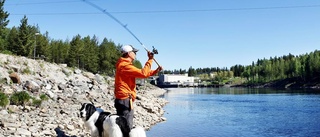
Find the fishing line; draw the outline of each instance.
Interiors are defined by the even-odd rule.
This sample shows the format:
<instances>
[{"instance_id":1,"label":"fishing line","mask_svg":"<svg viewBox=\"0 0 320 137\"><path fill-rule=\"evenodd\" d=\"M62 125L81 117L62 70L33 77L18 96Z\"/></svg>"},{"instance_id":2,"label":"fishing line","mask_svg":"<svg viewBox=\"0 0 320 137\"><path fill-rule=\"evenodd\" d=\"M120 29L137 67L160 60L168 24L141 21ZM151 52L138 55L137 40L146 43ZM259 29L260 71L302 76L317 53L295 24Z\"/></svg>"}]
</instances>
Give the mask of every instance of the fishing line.
<instances>
[{"instance_id":1,"label":"fishing line","mask_svg":"<svg viewBox=\"0 0 320 137\"><path fill-rule=\"evenodd\" d=\"M139 42L144 48L148 53L149 51L144 45L138 38L131 30L126 27L128 26L124 24L115 17L108 12L104 9L100 7L93 3L86 0L83 0L83 2L85 2L95 8L99 10L111 18L119 24L124 28ZM153 52L154 54L158 54L157 50L153 47ZM156 63L159 67L160 66L158 62L157 62L154 57L153 59Z\"/></svg>"}]
</instances>

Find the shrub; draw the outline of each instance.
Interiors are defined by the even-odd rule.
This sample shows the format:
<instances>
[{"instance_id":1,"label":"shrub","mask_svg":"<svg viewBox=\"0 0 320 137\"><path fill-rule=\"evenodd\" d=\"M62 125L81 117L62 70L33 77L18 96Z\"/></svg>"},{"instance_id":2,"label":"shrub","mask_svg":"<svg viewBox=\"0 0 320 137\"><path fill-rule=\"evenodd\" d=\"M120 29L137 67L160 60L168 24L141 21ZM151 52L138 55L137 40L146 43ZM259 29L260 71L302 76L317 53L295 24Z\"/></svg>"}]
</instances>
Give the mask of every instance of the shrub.
<instances>
[{"instance_id":1,"label":"shrub","mask_svg":"<svg viewBox=\"0 0 320 137\"><path fill-rule=\"evenodd\" d=\"M40 99L44 101L49 99L47 95L43 94L41 94L40 97Z\"/></svg>"},{"instance_id":2,"label":"shrub","mask_svg":"<svg viewBox=\"0 0 320 137\"><path fill-rule=\"evenodd\" d=\"M8 70L9 75L10 74L14 72L13 70Z\"/></svg>"},{"instance_id":3,"label":"shrub","mask_svg":"<svg viewBox=\"0 0 320 137\"><path fill-rule=\"evenodd\" d=\"M8 96L5 94L1 92L0 95L0 106L4 107L8 105L9 101Z\"/></svg>"},{"instance_id":4,"label":"shrub","mask_svg":"<svg viewBox=\"0 0 320 137\"><path fill-rule=\"evenodd\" d=\"M44 68L44 64L42 63L40 64L40 68L44 69L42 68Z\"/></svg>"},{"instance_id":5,"label":"shrub","mask_svg":"<svg viewBox=\"0 0 320 137\"><path fill-rule=\"evenodd\" d=\"M23 75L24 74L31 74L31 71L29 67L28 67L22 70Z\"/></svg>"},{"instance_id":6,"label":"shrub","mask_svg":"<svg viewBox=\"0 0 320 137\"><path fill-rule=\"evenodd\" d=\"M6 78L1 78L0 76L0 84L4 84L8 82L7 81Z\"/></svg>"},{"instance_id":7,"label":"shrub","mask_svg":"<svg viewBox=\"0 0 320 137\"><path fill-rule=\"evenodd\" d=\"M33 100L32 105L36 107L40 107L42 103L42 100L33 98Z\"/></svg>"},{"instance_id":8,"label":"shrub","mask_svg":"<svg viewBox=\"0 0 320 137\"><path fill-rule=\"evenodd\" d=\"M26 91L21 91L23 92L17 92L13 94L10 98L10 100L13 104L18 105L25 105L25 103L29 101L31 97Z\"/></svg>"},{"instance_id":9,"label":"shrub","mask_svg":"<svg viewBox=\"0 0 320 137\"><path fill-rule=\"evenodd\" d=\"M9 55L13 55L11 51L5 50L3 51L1 51L1 53Z\"/></svg>"},{"instance_id":10,"label":"shrub","mask_svg":"<svg viewBox=\"0 0 320 137\"><path fill-rule=\"evenodd\" d=\"M40 107L43 101L45 101L49 99L47 96L48 95L42 94L40 95L40 99L35 99L37 98L32 97L32 105L36 107Z\"/></svg>"}]
</instances>

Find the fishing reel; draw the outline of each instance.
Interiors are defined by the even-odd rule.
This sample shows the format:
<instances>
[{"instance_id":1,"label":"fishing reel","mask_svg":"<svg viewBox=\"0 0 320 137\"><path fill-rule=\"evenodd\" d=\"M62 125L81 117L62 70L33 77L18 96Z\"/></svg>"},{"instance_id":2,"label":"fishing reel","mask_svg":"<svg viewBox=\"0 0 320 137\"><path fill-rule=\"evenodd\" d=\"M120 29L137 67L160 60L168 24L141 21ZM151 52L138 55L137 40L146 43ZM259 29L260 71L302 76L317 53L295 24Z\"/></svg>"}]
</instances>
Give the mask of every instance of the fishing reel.
<instances>
[{"instance_id":1,"label":"fishing reel","mask_svg":"<svg viewBox=\"0 0 320 137\"><path fill-rule=\"evenodd\" d=\"M156 47L152 46L153 50L152 51L153 54L158 54L158 50L154 48Z\"/></svg>"}]
</instances>

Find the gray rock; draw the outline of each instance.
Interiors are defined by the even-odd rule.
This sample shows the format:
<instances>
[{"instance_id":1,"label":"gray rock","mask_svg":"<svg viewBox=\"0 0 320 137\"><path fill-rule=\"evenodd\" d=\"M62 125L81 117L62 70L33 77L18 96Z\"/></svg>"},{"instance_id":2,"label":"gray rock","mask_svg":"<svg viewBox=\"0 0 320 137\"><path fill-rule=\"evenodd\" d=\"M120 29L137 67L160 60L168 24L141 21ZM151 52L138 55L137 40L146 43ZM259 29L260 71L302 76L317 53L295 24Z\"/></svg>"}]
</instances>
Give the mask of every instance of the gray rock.
<instances>
[{"instance_id":1,"label":"gray rock","mask_svg":"<svg viewBox=\"0 0 320 137\"><path fill-rule=\"evenodd\" d=\"M76 74L80 74L82 71L79 69L77 69L73 72Z\"/></svg>"},{"instance_id":2,"label":"gray rock","mask_svg":"<svg viewBox=\"0 0 320 137\"><path fill-rule=\"evenodd\" d=\"M9 136L33 136L37 137L50 136L79 136L77 137L89 136L89 132L84 128L84 123L79 117L79 110L82 103L94 102L96 106L101 108L106 111L113 113L117 113L114 107L114 77L105 77L98 74L93 75L92 73L75 70L74 75L72 70L64 66L53 64L38 60L30 60L30 59L0 54L0 61L5 61L10 64L4 66L0 66L0 73L9 75L7 72L12 69L11 64L15 64L15 68L24 68L26 64L35 73L27 74L18 74L22 83L26 83L26 81L33 81L38 84L39 88L36 93L29 92L32 97L39 99L41 94L45 94L50 98L47 100L43 100L39 107L34 107L31 102L25 106L8 105L6 109L0 108L0 135ZM161 95L165 93L165 90L160 89L149 84L145 84L137 93L138 96L134 104L135 113L134 118L134 124L148 129L153 125L166 119L162 117L164 113L162 107L168 102L162 98L157 98ZM13 84L11 85L4 83L1 88L6 90L5 94L10 94L24 90L22 84Z\"/></svg>"},{"instance_id":3,"label":"gray rock","mask_svg":"<svg viewBox=\"0 0 320 137\"><path fill-rule=\"evenodd\" d=\"M7 110L1 110L0 112L0 116L8 115L9 114Z\"/></svg>"},{"instance_id":4,"label":"gray rock","mask_svg":"<svg viewBox=\"0 0 320 137\"><path fill-rule=\"evenodd\" d=\"M26 129L20 128L17 129L17 133L18 135L27 136L31 136L31 132Z\"/></svg>"}]
</instances>

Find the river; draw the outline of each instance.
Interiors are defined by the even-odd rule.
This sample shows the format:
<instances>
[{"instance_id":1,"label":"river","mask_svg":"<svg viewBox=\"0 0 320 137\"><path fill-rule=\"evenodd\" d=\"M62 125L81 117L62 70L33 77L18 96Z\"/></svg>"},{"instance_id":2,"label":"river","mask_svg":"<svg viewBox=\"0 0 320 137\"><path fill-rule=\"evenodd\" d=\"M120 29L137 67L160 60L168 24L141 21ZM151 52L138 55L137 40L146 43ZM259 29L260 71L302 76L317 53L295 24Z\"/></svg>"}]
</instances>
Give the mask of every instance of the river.
<instances>
[{"instance_id":1,"label":"river","mask_svg":"<svg viewBox=\"0 0 320 137\"><path fill-rule=\"evenodd\" d=\"M147 137L272 137L278 136L289 137L311 137L320 136L320 92L308 90L284 90L262 89L234 88L170 88L164 96L169 102L164 108L165 112L164 116L167 120L152 127L147 133Z\"/></svg>"}]
</instances>

